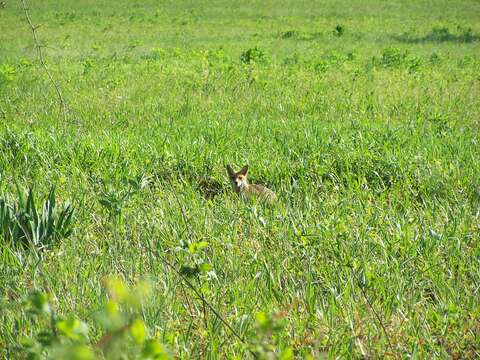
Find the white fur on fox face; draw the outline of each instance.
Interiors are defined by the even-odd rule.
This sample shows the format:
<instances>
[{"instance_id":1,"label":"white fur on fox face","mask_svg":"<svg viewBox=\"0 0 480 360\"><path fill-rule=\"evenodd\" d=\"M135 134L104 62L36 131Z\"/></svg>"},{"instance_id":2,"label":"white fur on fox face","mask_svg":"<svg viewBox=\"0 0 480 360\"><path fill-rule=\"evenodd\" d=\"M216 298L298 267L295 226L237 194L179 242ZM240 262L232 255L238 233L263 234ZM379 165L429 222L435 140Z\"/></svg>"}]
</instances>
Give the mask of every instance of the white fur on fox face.
<instances>
[{"instance_id":1,"label":"white fur on fox face","mask_svg":"<svg viewBox=\"0 0 480 360\"><path fill-rule=\"evenodd\" d=\"M246 180L245 178L241 178L239 177L235 179L236 184L238 188L242 189L246 187L247 185Z\"/></svg>"}]
</instances>

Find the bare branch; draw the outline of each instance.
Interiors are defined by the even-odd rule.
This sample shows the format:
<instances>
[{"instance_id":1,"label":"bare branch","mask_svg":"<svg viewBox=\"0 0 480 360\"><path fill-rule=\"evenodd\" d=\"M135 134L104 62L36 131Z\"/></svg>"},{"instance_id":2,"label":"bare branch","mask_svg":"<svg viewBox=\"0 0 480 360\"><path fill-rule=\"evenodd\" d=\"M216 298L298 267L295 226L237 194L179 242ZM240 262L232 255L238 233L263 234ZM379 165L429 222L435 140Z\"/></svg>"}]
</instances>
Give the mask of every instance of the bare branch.
<instances>
[{"instance_id":1,"label":"bare branch","mask_svg":"<svg viewBox=\"0 0 480 360\"><path fill-rule=\"evenodd\" d=\"M67 113L68 107L66 102L62 94L61 90L59 86L54 79L46 63L38 37L36 31L40 26L34 26L31 20L27 0L20 0L21 5L24 12L25 13L25 17L29 26L33 36L34 44L39 60L47 75L57 94L60 104L60 108L65 121L67 121Z\"/></svg>"},{"instance_id":2,"label":"bare branch","mask_svg":"<svg viewBox=\"0 0 480 360\"><path fill-rule=\"evenodd\" d=\"M258 358L257 354L253 351L251 349L245 338L238 333L205 297L201 290L197 289L195 285L172 263L168 261L166 257L161 254L160 252L153 249L150 240L148 243L150 252L156 255L168 267L176 273L187 287L191 289L196 296L201 300L204 308L204 314L207 307L232 334L236 338L244 344L249 352L255 359ZM186 213L176 193L175 188L173 193L182 216L182 220L186 229L189 231L191 240L193 240L193 232ZM174 188L173 183L169 180L172 189Z\"/></svg>"},{"instance_id":3,"label":"bare branch","mask_svg":"<svg viewBox=\"0 0 480 360\"><path fill-rule=\"evenodd\" d=\"M393 344L392 344L390 335L381 317L376 310L367 294L363 284L358 281L354 273L354 279L356 280L357 284L357 285L360 289L364 299L367 304L368 308L371 310L382 329L387 340L389 347L393 353L394 349Z\"/></svg>"},{"instance_id":4,"label":"bare branch","mask_svg":"<svg viewBox=\"0 0 480 360\"><path fill-rule=\"evenodd\" d=\"M171 263L157 251L152 251L170 268L174 271L193 292L197 295L197 297L201 299L204 305L209 308L212 312L229 330L236 338L246 345L248 350L256 359L258 355L252 351L248 345L245 339L224 319L215 308L214 306L209 303L201 292Z\"/></svg>"}]
</instances>

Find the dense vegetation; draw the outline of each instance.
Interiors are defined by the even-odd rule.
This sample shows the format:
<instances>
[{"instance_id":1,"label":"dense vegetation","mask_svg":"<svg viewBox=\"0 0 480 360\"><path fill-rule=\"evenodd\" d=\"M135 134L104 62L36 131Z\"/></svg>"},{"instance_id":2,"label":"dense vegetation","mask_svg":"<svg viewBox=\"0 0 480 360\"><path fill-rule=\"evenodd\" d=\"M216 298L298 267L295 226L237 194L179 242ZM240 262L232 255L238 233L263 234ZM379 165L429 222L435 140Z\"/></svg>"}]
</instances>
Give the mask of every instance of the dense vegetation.
<instances>
[{"instance_id":1,"label":"dense vegetation","mask_svg":"<svg viewBox=\"0 0 480 360\"><path fill-rule=\"evenodd\" d=\"M480 91L480 3L476 1L226 1L47 1L31 1L30 14L38 33L49 68L68 105L66 114L38 58L21 3L6 0L0 11L0 358L24 358L27 353L60 358L73 350L78 358L127 356L196 358L293 357L362 357L471 358L480 357ZM274 207L241 200L230 190L224 166L228 162L239 166L249 162L251 181L268 185L280 199ZM122 349L110 350L110 337L130 341Z\"/></svg>"}]
</instances>

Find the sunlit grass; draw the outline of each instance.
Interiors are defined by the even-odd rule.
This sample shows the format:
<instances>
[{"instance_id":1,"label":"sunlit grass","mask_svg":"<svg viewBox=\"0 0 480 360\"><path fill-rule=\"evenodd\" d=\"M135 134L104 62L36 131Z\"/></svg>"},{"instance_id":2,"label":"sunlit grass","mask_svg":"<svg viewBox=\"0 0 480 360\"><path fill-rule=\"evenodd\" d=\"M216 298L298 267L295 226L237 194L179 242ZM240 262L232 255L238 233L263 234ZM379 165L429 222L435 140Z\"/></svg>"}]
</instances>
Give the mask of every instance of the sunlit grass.
<instances>
[{"instance_id":1,"label":"sunlit grass","mask_svg":"<svg viewBox=\"0 0 480 360\"><path fill-rule=\"evenodd\" d=\"M44 42L49 65L73 111L64 124L55 93L34 57L29 29L21 30L22 13L13 2L0 11L0 194L13 199L18 185L43 197L55 185L57 204L74 203L73 233L38 256L0 242L0 355L10 358L22 358L17 346L24 337L34 337L42 329L21 305L33 289L51 294L59 316L73 315L89 324L92 343L103 335L92 314L108 301L101 280L114 274L132 283L148 275L153 281L152 302L142 310L142 321L170 352L180 357L244 358L254 351L321 357L374 357L397 356L478 358L479 354L479 238L480 174L478 56L478 3L466 1L448 2L450 11L426 1L410 3L304 3L229 3L218 1L201 7L195 3L157 2L100 5L96 3L63 1L31 4L32 17ZM225 167L228 162L238 167L249 162L251 182L268 185L280 200L274 208L240 200L230 189ZM238 339L164 261L174 264L245 341Z\"/></svg>"}]
</instances>

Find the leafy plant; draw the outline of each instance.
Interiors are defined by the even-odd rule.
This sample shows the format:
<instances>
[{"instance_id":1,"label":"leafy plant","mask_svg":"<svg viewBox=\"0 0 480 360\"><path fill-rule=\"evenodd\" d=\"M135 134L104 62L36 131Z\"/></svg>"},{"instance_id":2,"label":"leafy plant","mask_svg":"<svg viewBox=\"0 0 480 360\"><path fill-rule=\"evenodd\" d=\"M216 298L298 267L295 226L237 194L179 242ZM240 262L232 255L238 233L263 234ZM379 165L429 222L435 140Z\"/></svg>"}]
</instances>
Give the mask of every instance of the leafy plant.
<instances>
[{"instance_id":1,"label":"leafy plant","mask_svg":"<svg viewBox=\"0 0 480 360\"><path fill-rule=\"evenodd\" d=\"M287 39L292 38L298 36L298 31L294 30L291 30L281 33L280 37L283 39Z\"/></svg>"},{"instance_id":2,"label":"leafy plant","mask_svg":"<svg viewBox=\"0 0 480 360\"><path fill-rule=\"evenodd\" d=\"M464 29L461 27L457 27L460 32L459 34L452 33L448 27L442 27L434 27L429 34L427 34L424 38L420 39L425 42L442 42L453 41L469 43L471 42L478 41L479 37L474 34L471 28Z\"/></svg>"},{"instance_id":3,"label":"leafy plant","mask_svg":"<svg viewBox=\"0 0 480 360\"><path fill-rule=\"evenodd\" d=\"M88 57L84 59L82 63L83 67L83 75L85 75L89 73L95 65L95 60L92 58Z\"/></svg>"},{"instance_id":4,"label":"leafy plant","mask_svg":"<svg viewBox=\"0 0 480 360\"><path fill-rule=\"evenodd\" d=\"M388 47L383 50L381 60L380 59L381 64L385 67L392 67L401 65L404 61L407 55L407 53L398 48L394 47Z\"/></svg>"},{"instance_id":5,"label":"leafy plant","mask_svg":"<svg viewBox=\"0 0 480 360\"><path fill-rule=\"evenodd\" d=\"M285 312L281 312L274 314L270 314L262 311L255 313L255 335L253 336L254 344L254 352L258 359L274 359L289 360L293 359L293 352L291 348L282 348L278 342L279 334L285 327L285 322L284 318L286 314Z\"/></svg>"},{"instance_id":6,"label":"leafy plant","mask_svg":"<svg viewBox=\"0 0 480 360\"><path fill-rule=\"evenodd\" d=\"M144 359L168 359L169 355L161 342L154 337L149 336L147 328L141 317L141 311L147 300L151 291L151 284L147 281L142 281L132 288L128 287L122 280L116 277L109 277L104 281L108 294L108 302L96 312L93 318L93 325L103 329L103 333L97 341L90 337L90 328L87 323L70 314L63 317L57 315L53 304L52 297L45 293L37 291L32 292L28 298L23 304L23 308L28 311L32 320L40 324L44 328L34 336L24 341L20 348L30 359L51 358L64 358L84 360L129 358Z\"/></svg>"},{"instance_id":7,"label":"leafy plant","mask_svg":"<svg viewBox=\"0 0 480 360\"><path fill-rule=\"evenodd\" d=\"M0 199L0 235L6 243L12 243L26 248L32 246L37 250L41 250L49 247L61 240L69 237L73 230L73 220L74 208L70 205L64 205L59 211L57 208L55 189L53 186L40 207L34 199L33 189L31 187L26 198L19 189L17 201L12 204L4 198Z\"/></svg>"},{"instance_id":8,"label":"leafy plant","mask_svg":"<svg viewBox=\"0 0 480 360\"><path fill-rule=\"evenodd\" d=\"M120 188L109 186L105 184L103 189L99 198L99 203L107 210L110 219L118 219L121 214L123 209L127 206L128 202L132 196L136 194L148 185L149 179L142 175L132 177L124 176L120 183L124 186Z\"/></svg>"},{"instance_id":9,"label":"leafy plant","mask_svg":"<svg viewBox=\"0 0 480 360\"><path fill-rule=\"evenodd\" d=\"M264 64L268 62L268 58L266 53L261 49L257 47L253 47L255 48L250 48L245 51L241 53L240 59L241 63L246 64L253 64L255 63L260 64Z\"/></svg>"},{"instance_id":10,"label":"leafy plant","mask_svg":"<svg viewBox=\"0 0 480 360\"><path fill-rule=\"evenodd\" d=\"M10 82L14 80L15 78L16 73L16 69L11 65L7 64L2 64L4 65L0 65L0 84L2 84Z\"/></svg>"}]
</instances>

